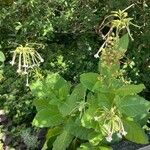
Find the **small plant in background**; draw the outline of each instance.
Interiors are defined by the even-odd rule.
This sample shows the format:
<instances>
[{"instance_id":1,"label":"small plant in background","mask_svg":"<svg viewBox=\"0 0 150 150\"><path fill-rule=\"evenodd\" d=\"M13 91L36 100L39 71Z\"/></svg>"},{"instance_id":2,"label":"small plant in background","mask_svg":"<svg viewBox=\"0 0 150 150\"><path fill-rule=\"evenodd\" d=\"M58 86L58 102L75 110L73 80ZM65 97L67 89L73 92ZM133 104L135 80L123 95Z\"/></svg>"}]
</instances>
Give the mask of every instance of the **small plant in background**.
<instances>
[{"instance_id":1,"label":"small plant in background","mask_svg":"<svg viewBox=\"0 0 150 150\"><path fill-rule=\"evenodd\" d=\"M26 144L28 150L29 149L36 149L38 145L38 140L36 136L31 134L31 133L30 129L25 129L27 130L23 130L21 133L21 138L22 138L24 143Z\"/></svg>"},{"instance_id":2,"label":"small plant in background","mask_svg":"<svg viewBox=\"0 0 150 150\"><path fill-rule=\"evenodd\" d=\"M129 37L132 38L129 28L131 18L128 18L126 11L128 8L123 11L113 12L111 22L109 22L111 26L109 32L104 36L105 42L95 56L99 58L99 53L101 52L99 67L99 73L89 72L80 75L80 82L72 91L70 84L59 75L57 74L48 74L45 79L35 81L30 87L32 92L35 97L34 104L37 109L37 113L33 121L33 125L40 127L49 127L49 128L43 150L50 148L54 150L66 150L67 148L74 147L73 149L83 150L88 149L111 149L111 143L124 138L133 142L141 144L147 144L149 139L142 128L146 123L149 115L150 103L138 95L145 87L143 84L136 85L128 83L124 78L120 66L120 61L124 56L129 44ZM120 14L123 18L117 15Z\"/></svg>"}]
</instances>

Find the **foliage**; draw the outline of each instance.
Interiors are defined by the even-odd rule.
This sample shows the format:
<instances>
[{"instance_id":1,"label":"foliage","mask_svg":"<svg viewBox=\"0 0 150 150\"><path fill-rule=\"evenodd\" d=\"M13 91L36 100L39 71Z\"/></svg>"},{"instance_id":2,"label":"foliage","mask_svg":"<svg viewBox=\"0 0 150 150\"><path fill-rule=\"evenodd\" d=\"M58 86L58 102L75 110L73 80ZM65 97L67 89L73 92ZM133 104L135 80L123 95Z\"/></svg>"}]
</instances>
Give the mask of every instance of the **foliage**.
<instances>
[{"instance_id":1,"label":"foliage","mask_svg":"<svg viewBox=\"0 0 150 150\"><path fill-rule=\"evenodd\" d=\"M22 131L21 136L24 142L27 146L27 149L33 149L37 148L38 141L36 136L35 135L31 135L30 131L31 133L30 129L25 129L27 130Z\"/></svg>"},{"instance_id":2,"label":"foliage","mask_svg":"<svg viewBox=\"0 0 150 150\"><path fill-rule=\"evenodd\" d=\"M150 24L149 20L150 8L150 1L148 0L141 1L141 0L124 1L116 0L101 1L97 0L55 0L51 1L43 0L42 1L38 0L0 0L0 58L4 59L3 54L1 56L1 50L5 56L5 64L0 61L0 99L1 109L3 109L7 112L7 116L11 119L12 123L11 127L5 126L6 130L14 135L15 142L17 142L16 135L20 142L19 130L21 130L23 126L28 127L31 125L31 121L35 114L35 109L32 104L33 98L29 89L25 87L26 78L21 75L15 74L16 66L10 66L10 62L12 59L14 50L21 45L24 47L28 44L34 44L34 48L38 51L44 60L41 66L41 70L35 69L33 73L29 78L29 81L43 78L50 71L58 73L64 77L67 81L71 81L73 85L78 83L81 74L85 72L97 72L97 67L98 59L93 59L94 54L99 47L104 42L100 35L107 32L110 27L107 26L99 32L100 23L108 13L109 14L111 10L115 10L122 9L134 3L135 4L129 11L130 16L132 17L135 23L141 27L140 29L131 26L130 29L133 33L132 37L136 40L130 44L129 49L126 53L126 56L120 61L124 62L120 65L124 70L124 78L129 78L134 84L143 83L146 87L142 93L142 95L147 99L149 99L150 79L149 58L149 30ZM37 45L43 45L45 48L37 48Z\"/></svg>"},{"instance_id":3,"label":"foliage","mask_svg":"<svg viewBox=\"0 0 150 150\"><path fill-rule=\"evenodd\" d=\"M32 92L36 98L34 103L38 111L33 121L33 125L40 127L49 127L51 131L56 130L55 139L51 148L54 150L64 150L73 144L80 140L81 145L77 145L76 148L81 149L105 149L112 149L106 146L111 142L114 142L118 136L119 140L120 140L124 137L129 140L141 144L148 144L148 138L143 129L142 130L143 119L149 115L150 103L143 98L137 95L139 93L146 87L143 84L135 85L127 81L123 78L122 69L120 69L120 61L124 56L129 44L129 35L132 40L132 37L129 28L130 24L136 26L130 21L132 20L125 11L128 9L116 11L111 13L110 29L107 34L103 36L105 41L99 50L95 55L96 58L99 57L99 53L101 52L99 67L99 73L89 72L80 75L80 83L72 89L69 83L59 75L55 73L48 74L45 79L36 81L30 86ZM120 37L120 35L125 28L127 33ZM102 29L108 23L103 22ZM47 136L47 141L51 139L52 136ZM56 128L60 128L59 132L57 132ZM46 149L44 144L44 148Z\"/></svg>"}]
</instances>

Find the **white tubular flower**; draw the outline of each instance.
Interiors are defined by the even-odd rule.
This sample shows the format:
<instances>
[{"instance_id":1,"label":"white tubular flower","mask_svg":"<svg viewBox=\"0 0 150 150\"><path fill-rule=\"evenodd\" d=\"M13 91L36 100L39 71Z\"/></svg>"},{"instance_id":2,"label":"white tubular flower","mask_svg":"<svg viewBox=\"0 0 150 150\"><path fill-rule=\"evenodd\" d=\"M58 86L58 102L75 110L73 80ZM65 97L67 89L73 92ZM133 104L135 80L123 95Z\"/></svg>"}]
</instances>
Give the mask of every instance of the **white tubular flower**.
<instances>
[{"instance_id":1,"label":"white tubular flower","mask_svg":"<svg viewBox=\"0 0 150 150\"><path fill-rule=\"evenodd\" d=\"M123 136L126 136L127 134L127 132L125 131L123 131L121 132Z\"/></svg>"},{"instance_id":2,"label":"white tubular flower","mask_svg":"<svg viewBox=\"0 0 150 150\"><path fill-rule=\"evenodd\" d=\"M9 63L13 66L15 64L16 54L15 52L13 55L12 61Z\"/></svg>"},{"instance_id":3,"label":"white tubular flower","mask_svg":"<svg viewBox=\"0 0 150 150\"><path fill-rule=\"evenodd\" d=\"M127 133L124 129L123 123L120 116L120 113L115 106L110 109L104 108L101 112L100 110L101 114L100 115L96 115L94 118L94 120L100 122L100 123L103 122L101 128L102 128L102 132L104 136L105 136L107 141L110 142L112 141L112 135L116 133L119 138L122 138L123 135L124 137Z\"/></svg>"},{"instance_id":4,"label":"white tubular flower","mask_svg":"<svg viewBox=\"0 0 150 150\"><path fill-rule=\"evenodd\" d=\"M30 47L28 47L27 43L25 47L24 47L21 45L16 48L13 52L13 57L11 62L9 63L13 66L16 62L18 64L17 71L17 73L24 75L26 75L27 76L26 85L27 86L29 86L28 80L28 75L29 69L33 69L33 67L37 67L40 66L41 61L42 62L44 62L44 60L41 56L34 48Z\"/></svg>"},{"instance_id":5,"label":"white tubular flower","mask_svg":"<svg viewBox=\"0 0 150 150\"><path fill-rule=\"evenodd\" d=\"M26 82L26 86L29 87L28 75L27 73Z\"/></svg>"},{"instance_id":6,"label":"white tubular flower","mask_svg":"<svg viewBox=\"0 0 150 150\"><path fill-rule=\"evenodd\" d=\"M44 62L44 60L36 50L35 53L37 57L38 58L39 58L41 62Z\"/></svg>"},{"instance_id":7,"label":"white tubular flower","mask_svg":"<svg viewBox=\"0 0 150 150\"><path fill-rule=\"evenodd\" d=\"M106 138L107 141L110 142L113 140L112 137L112 135L108 135Z\"/></svg>"},{"instance_id":8,"label":"white tubular flower","mask_svg":"<svg viewBox=\"0 0 150 150\"><path fill-rule=\"evenodd\" d=\"M117 133L117 136L120 138L122 138L122 133L118 132L120 133Z\"/></svg>"},{"instance_id":9,"label":"white tubular flower","mask_svg":"<svg viewBox=\"0 0 150 150\"><path fill-rule=\"evenodd\" d=\"M97 52L94 56L95 58L99 58L99 54Z\"/></svg>"},{"instance_id":10,"label":"white tubular flower","mask_svg":"<svg viewBox=\"0 0 150 150\"><path fill-rule=\"evenodd\" d=\"M21 68L22 64L21 63L21 57L22 53L19 53L19 58L18 69L18 73L21 73Z\"/></svg>"},{"instance_id":11,"label":"white tubular flower","mask_svg":"<svg viewBox=\"0 0 150 150\"><path fill-rule=\"evenodd\" d=\"M94 119L95 121L99 121L99 118L101 117L95 116Z\"/></svg>"}]
</instances>

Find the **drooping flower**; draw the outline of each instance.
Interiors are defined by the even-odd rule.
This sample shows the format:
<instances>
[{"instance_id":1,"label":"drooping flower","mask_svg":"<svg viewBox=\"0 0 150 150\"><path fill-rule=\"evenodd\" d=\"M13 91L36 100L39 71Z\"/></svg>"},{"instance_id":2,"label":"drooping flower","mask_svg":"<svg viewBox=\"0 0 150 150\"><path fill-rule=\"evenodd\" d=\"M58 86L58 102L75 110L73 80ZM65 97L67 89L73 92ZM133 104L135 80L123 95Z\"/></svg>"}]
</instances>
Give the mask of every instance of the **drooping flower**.
<instances>
[{"instance_id":1,"label":"drooping flower","mask_svg":"<svg viewBox=\"0 0 150 150\"><path fill-rule=\"evenodd\" d=\"M99 54L97 52L94 56L95 58L99 58Z\"/></svg>"},{"instance_id":2,"label":"drooping flower","mask_svg":"<svg viewBox=\"0 0 150 150\"><path fill-rule=\"evenodd\" d=\"M122 134L120 133L121 132L117 133L117 136L120 138L122 138Z\"/></svg>"},{"instance_id":3,"label":"drooping flower","mask_svg":"<svg viewBox=\"0 0 150 150\"><path fill-rule=\"evenodd\" d=\"M112 137L112 135L108 135L106 138L107 141L110 142L113 140Z\"/></svg>"},{"instance_id":4,"label":"drooping flower","mask_svg":"<svg viewBox=\"0 0 150 150\"><path fill-rule=\"evenodd\" d=\"M26 86L29 86L28 77L29 71L35 67L41 66L40 65L40 63L44 62L44 60L38 52L32 47L30 47L27 45L23 47L21 44L20 46L19 46L13 51L13 55L12 60L10 63L12 66L16 64L18 65L17 69L17 73L24 75L26 75Z\"/></svg>"},{"instance_id":5,"label":"drooping flower","mask_svg":"<svg viewBox=\"0 0 150 150\"><path fill-rule=\"evenodd\" d=\"M121 119L120 114L116 107L115 106L110 109L104 108L103 110L99 111L97 115L94 118L95 121L100 123L101 125L101 129L104 136L106 136L106 140L109 142L113 141L112 140L112 135L116 133L119 138L122 138L123 135L124 137L127 133L124 128L123 123Z\"/></svg>"},{"instance_id":6,"label":"drooping flower","mask_svg":"<svg viewBox=\"0 0 150 150\"><path fill-rule=\"evenodd\" d=\"M124 137L125 135L126 137L127 133L126 131L122 131L121 133Z\"/></svg>"}]
</instances>

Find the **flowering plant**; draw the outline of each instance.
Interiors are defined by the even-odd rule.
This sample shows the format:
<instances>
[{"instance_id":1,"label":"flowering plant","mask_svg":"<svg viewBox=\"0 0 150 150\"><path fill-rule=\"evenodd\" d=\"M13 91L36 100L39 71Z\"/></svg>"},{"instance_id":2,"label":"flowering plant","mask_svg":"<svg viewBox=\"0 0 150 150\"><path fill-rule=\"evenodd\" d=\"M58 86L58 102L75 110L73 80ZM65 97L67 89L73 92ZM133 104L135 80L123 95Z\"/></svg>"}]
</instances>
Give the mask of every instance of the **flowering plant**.
<instances>
[{"instance_id":1,"label":"flowering plant","mask_svg":"<svg viewBox=\"0 0 150 150\"><path fill-rule=\"evenodd\" d=\"M131 33L129 31L130 19L124 10L117 12L112 12L113 19L110 19L110 29L104 37L105 42L95 56L95 57L99 57L100 51L101 53L99 67L99 73L85 73L80 76L80 83L72 91L69 83L57 74L49 74L46 79L35 81L30 87L36 98L34 102L38 112L33 121L33 125L40 127L51 127L48 131L43 149L47 148L48 141L54 141L52 147L53 150L66 150L69 146L70 150L73 147L78 150L93 149L110 149L112 148L107 146L112 142L125 138L133 142L144 144L148 143L148 139L147 136L142 128L146 122L149 114L148 111L150 107L150 103L138 95L145 87L144 84L134 85L124 79L120 66L120 59L123 58L128 47L129 41L129 36L132 39ZM127 30L127 34L124 34L123 30ZM123 18L117 15L120 14Z\"/></svg>"},{"instance_id":2,"label":"flowering plant","mask_svg":"<svg viewBox=\"0 0 150 150\"><path fill-rule=\"evenodd\" d=\"M44 62L44 60L41 56L33 47L28 47L31 45L27 44L24 47L21 45L16 48L13 52L13 57L11 62L9 63L13 66L16 63L18 63L17 73L24 75L26 75L26 86L29 86L28 77L29 72L30 70L36 68L34 67L39 67L41 62ZM18 62L17 62L17 58L18 58Z\"/></svg>"}]
</instances>

